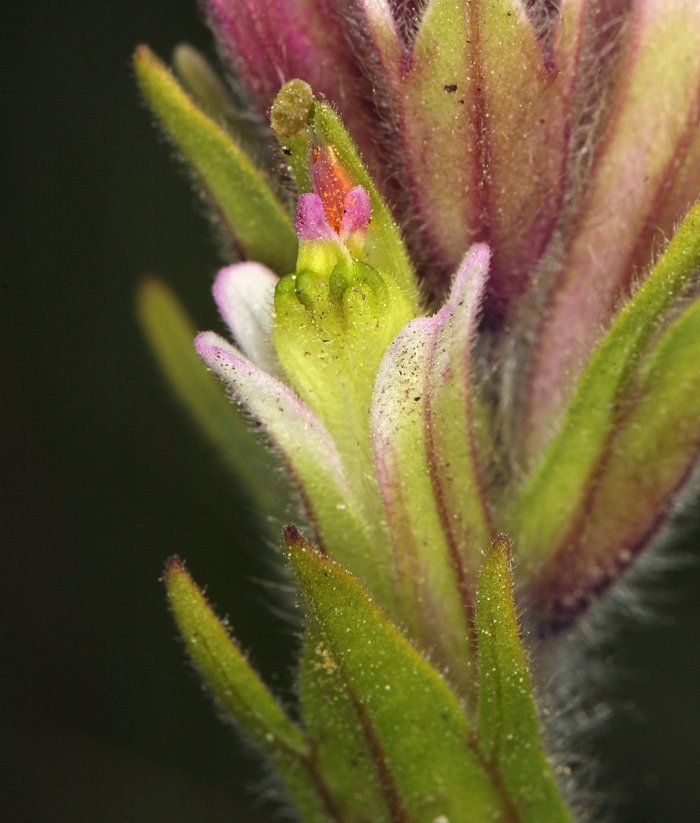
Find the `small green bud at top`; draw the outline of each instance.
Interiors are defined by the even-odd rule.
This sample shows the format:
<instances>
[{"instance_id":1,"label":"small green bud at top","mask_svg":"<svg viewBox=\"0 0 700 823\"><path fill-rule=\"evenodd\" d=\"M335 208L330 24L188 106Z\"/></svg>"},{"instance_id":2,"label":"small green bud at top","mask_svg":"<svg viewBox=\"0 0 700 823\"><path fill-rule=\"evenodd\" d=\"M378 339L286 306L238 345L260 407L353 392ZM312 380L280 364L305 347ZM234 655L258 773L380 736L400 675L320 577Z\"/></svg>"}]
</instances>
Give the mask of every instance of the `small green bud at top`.
<instances>
[{"instance_id":1,"label":"small green bud at top","mask_svg":"<svg viewBox=\"0 0 700 823\"><path fill-rule=\"evenodd\" d=\"M285 138L294 136L305 128L310 119L314 102L314 96L310 85L301 79L294 79L285 84L277 95L270 111L271 127L278 137Z\"/></svg>"}]
</instances>

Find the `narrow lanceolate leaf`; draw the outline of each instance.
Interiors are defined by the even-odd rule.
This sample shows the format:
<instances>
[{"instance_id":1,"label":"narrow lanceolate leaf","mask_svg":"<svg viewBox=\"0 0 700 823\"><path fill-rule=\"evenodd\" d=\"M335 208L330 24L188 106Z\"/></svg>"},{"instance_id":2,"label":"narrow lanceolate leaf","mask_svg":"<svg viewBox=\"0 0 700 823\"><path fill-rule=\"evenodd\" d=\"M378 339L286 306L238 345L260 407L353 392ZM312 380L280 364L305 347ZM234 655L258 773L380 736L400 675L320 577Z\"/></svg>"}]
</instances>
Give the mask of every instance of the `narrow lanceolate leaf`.
<instances>
[{"instance_id":1,"label":"narrow lanceolate leaf","mask_svg":"<svg viewBox=\"0 0 700 823\"><path fill-rule=\"evenodd\" d=\"M426 249L443 273L452 271L471 242L481 240L490 243L493 254L489 299L502 307L525 289L528 274L543 251L559 209L566 152L565 93L561 83L566 74L548 70L524 5L520 0L488 0L466 3L461 0L433 0L426 8L402 85L402 132L416 208L427 233Z\"/></svg>"},{"instance_id":2,"label":"narrow lanceolate leaf","mask_svg":"<svg viewBox=\"0 0 700 823\"><path fill-rule=\"evenodd\" d=\"M301 730L289 719L249 664L238 646L230 637L224 625L217 617L179 559L171 557L166 568L165 579L169 602L176 622L185 642L187 650L221 708L241 725L247 736L267 751L273 752L278 748L295 759L308 757L308 745Z\"/></svg>"},{"instance_id":3,"label":"narrow lanceolate leaf","mask_svg":"<svg viewBox=\"0 0 700 823\"><path fill-rule=\"evenodd\" d=\"M172 58L173 66L185 89L204 112L218 122L228 122L234 113L231 92L203 54L187 43L182 43L175 48Z\"/></svg>"},{"instance_id":4,"label":"narrow lanceolate leaf","mask_svg":"<svg viewBox=\"0 0 700 823\"><path fill-rule=\"evenodd\" d=\"M697 464L700 450L700 301L696 300L666 331L645 361L630 391L631 401L618 424L596 482L579 517L571 525L569 539L558 554L551 558L531 585L533 610L549 627L567 623L624 570L663 526L667 512Z\"/></svg>"},{"instance_id":5,"label":"narrow lanceolate leaf","mask_svg":"<svg viewBox=\"0 0 700 823\"><path fill-rule=\"evenodd\" d=\"M510 533L517 535L520 568L527 571L560 550L568 539L569 527L590 491L592 478L599 467L615 425L630 393L629 385L640 356L673 300L700 270L700 203L687 216L662 257L647 279L621 311L591 358L583 374L558 432L542 459L504 513L504 521Z\"/></svg>"},{"instance_id":6,"label":"narrow lanceolate leaf","mask_svg":"<svg viewBox=\"0 0 700 823\"><path fill-rule=\"evenodd\" d=\"M376 596L391 602L387 579L386 541L381 532L381 524L366 522L362 508L348 482L341 458L332 439L320 421L288 387L255 366L231 345L214 333L209 332L198 335L195 342L196 350L207 365L226 385L234 397L263 429L268 439L286 462L322 547L332 549L339 561L349 565L372 589Z\"/></svg>"},{"instance_id":7,"label":"narrow lanceolate leaf","mask_svg":"<svg viewBox=\"0 0 700 823\"><path fill-rule=\"evenodd\" d=\"M200 109L182 89L164 64L144 45L135 52L134 63L138 83L151 109L192 168L213 202L236 246L244 256L265 264L281 275L294 269L297 241L291 218L270 188L262 174L227 133Z\"/></svg>"},{"instance_id":8,"label":"narrow lanceolate leaf","mask_svg":"<svg viewBox=\"0 0 700 823\"><path fill-rule=\"evenodd\" d=\"M220 76L204 55L187 43L182 43L174 50L172 59L173 67L185 90L199 107L215 122L224 126L245 153L260 167L265 167L273 163L272 146L273 142L264 128L264 121L251 115L234 89L226 85Z\"/></svg>"},{"instance_id":9,"label":"narrow lanceolate leaf","mask_svg":"<svg viewBox=\"0 0 700 823\"><path fill-rule=\"evenodd\" d=\"M483 164L481 184L483 211L491 226L486 240L492 249L492 258L489 291L507 307L525 290L534 265L543 252L560 209L564 190L564 171L567 149L566 97L568 89L559 82L567 77L560 67L547 69L543 53L527 13L527 3L522 0L488 0L467 4L460 0L460 5L471 9L471 36L476 44L472 58L473 94L478 109L477 121L483 143L479 153Z\"/></svg>"},{"instance_id":10,"label":"narrow lanceolate leaf","mask_svg":"<svg viewBox=\"0 0 700 823\"><path fill-rule=\"evenodd\" d=\"M363 731L363 718L349 691L340 666L333 656L314 617L308 614L305 622L303 647L299 670L299 692L304 726L313 755L314 768L318 771L334 800L338 813L338 819L346 823L367 823L371 821L391 821L391 811L373 760L373 751Z\"/></svg>"},{"instance_id":11,"label":"narrow lanceolate leaf","mask_svg":"<svg viewBox=\"0 0 700 823\"><path fill-rule=\"evenodd\" d=\"M481 169L477 134L473 123L476 111L469 78L470 61L464 50L471 34L466 4L436 1L429 5L422 20L403 84L403 129L407 168L428 239L428 247L449 273L456 266L459 256L472 240L481 218L479 198ZM456 208L456 195L460 200Z\"/></svg>"},{"instance_id":12,"label":"narrow lanceolate leaf","mask_svg":"<svg viewBox=\"0 0 700 823\"><path fill-rule=\"evenodd\" d=\"M307 544L293 527L288 527L285 539L291 562L310 612L317 624L324 644L343 678L347 692L356 709L390 815L388 819L396 823L432 823L437 820L463 820L467 814L471 823L484 823L499 819L503 808L492 782L473 749L469 724L459 703L440 675L416 651L371 600L356 579Z\"/></svg>"},{"instance_id":13,"label":"narrow lanceolate leaf","mask_svg":"<svg viewBox=\"0 0 700 823\"><path fill-rule=\"evenodd\" d=\"M484 561L479 581L476 623L478 632L480 697L478 732L479 746L484 757L499 775L512 810L512 819L524 823L569 823L572 819L560 795L541 742L540 727L533 696L533 688L519 634L510 568L511 557L508 539L501 535L494 543Z\"/></svg>"},{"instance_id":14,"label":"narrow lanceolate leaf","mask_svg":"<svg viewBox=\"0 0 700 823\"><path fill-rule=\"evenodd\" d=\"M327 823L334 818L329 816L322 800L322 787L315 778L310 762L310 750L302 730L289 719L230 636L225 626L216 616L203 595L191 578L178 558L171 558L166 567L165 582L172 612L188 653L221 710L234 720L242 732L270 758L291 797L314 823Z\"/></svg>"},{"instance_id":15,"label":"narrow lanceolate leaf","mask_svg":"<svg viewBox=\"0 0 700 823\"><path fill-rule=\"evenodd\" d=\"M646 0L633 3L621 36L625 38L615 82L605 109L609 112L588 177L589 181L558 282L552 291L539 339L534 371L534 391L529 413L530 454L541 444L567 399L602 327L607 326L621 297L627 292L635 275L647 266L654 241L671 235L675 225L697 196L697 161L684 162L696 141L700 118L700 4L695 0Z\"/></svg>"},{"instance_id":16,"label":"narrow lanceolate leaf","mask_svg":"<svg viewBox=\"0 0 700 823\"><path fill-rule=\"evenodd\" d=\"M230 467L260 511L270 514L281 513L284 496L282 484L263 448L253 435L248 424L231 404L220 384L204 371L192 345L195 334L195 327L175 295L160 280L148 279L141 284L138 294L138 309L140 321L153 352L175 393L209 440Z\"/></svg>"},{"instance_id":17,"label":"narrow lanceolate leaf","mask_svg":"<svg viewBox=\"0 0 700 823\"><path fill-rule=\"evenodd\" d=\"M392 344L383 361L376 382L371 414L375 462L394 552L395 584L399 597L399 620L406 625L413 640L443 666L448 666L452 678L465 688L468 700L475 696L468 691L473 680L471 670L470 629L475 577L481 550L491 542L492 536L481 487L472 426L470 344L488 266L488 249L478 245L465 257L446 305L433 317L416 319L407 325Z\"/></svg>"}]
</instances>

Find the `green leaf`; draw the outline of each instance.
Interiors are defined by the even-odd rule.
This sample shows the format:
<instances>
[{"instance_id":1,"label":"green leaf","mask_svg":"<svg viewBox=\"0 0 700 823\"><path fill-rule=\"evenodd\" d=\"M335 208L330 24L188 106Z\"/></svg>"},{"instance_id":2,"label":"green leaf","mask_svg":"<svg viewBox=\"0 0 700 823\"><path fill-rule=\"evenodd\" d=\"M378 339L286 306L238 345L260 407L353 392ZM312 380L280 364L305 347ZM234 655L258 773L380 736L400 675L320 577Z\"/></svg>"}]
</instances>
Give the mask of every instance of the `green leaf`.
<instances>
[{"instance_id":1,"label":"green leaf","mask_svg":"<svg viewBox=\"0 0 700 823\"><path fill-rule=\"evenodd\" d=\"M464 820L467 813L470 823L498 820L503 809L494 787L473 746L469 723L457 699L440 674L426 662L371 600L359 582L335 563L312 548L293 527L287 527L285 542L293 568L312 617L317 623L322 641L337 665L346 690L356 709L390 813L390 820L405 823L433 823L437 820Z\"/></svg>"},{"instance_id":2,"label":"green leaf","mask_svg":"<svg viewBox=\"0 0 700 823\"><path fill-rule=\"evenodd\" d=\"M341 669L324 641L317 622L312 616L307 616L304 634L304 642L299 673L299 689L305 729L313 754L314 765L332 796L340 819L345 823L360 823L389 820L390 814L378 775L375 770L372 751L364 734L361 719L346 685Z\"/></svg>"},{"instance_id":3,"label":"green leaf","mask_svg":"<svg viewBox=\"0 0 700 823\"><path fill-rule=\"evenodd\" d=\"M204 113L217 123L225 127L226 131L233 136L240 147L258 166L263 168L272 163L272 151L273 141L269 133L265 133L262 122L258 122L244 105L233 89L227 86L205 56L187 43L181 43L174 49L172 60L174 71L185 89Z\"/></svg>"},{"instance_id":4,"label":"green leaf","mask_svg":"<svg viewBox=\"0 0 700 823\"><path fill-rule=\"evenodd\" d=\"M310 750L303 732L286 715L230 636L225 626L216 616L178 558L171 558L166 566L165 579L170 606L188 653L221 709L235 721L246 736L265 752L277 770L290 796L311 823L329 823L334 817L322 800L323 788L310 763Z\"/></svg>"},{"instance_id":5,"label":"green leaf","mask_svg":"<svg viewBox=\"0 0 700 823\"><path fill-rule=\"evenodd\" d=\"M180 43L173 52L172 59L173 67L184 88L202 110L214 120L227 122L234 113L232 96L230 91L203 54L187 43Z\"/></svg>"},{"instance_id":6,"label":"green leaf","mask_svg":"<svg viewBox=\"0 0 700 823\"><path fill-rule=\"evenodd\" d=\"M637 537L645 532L657 517L664 500L673 495L693 466L700 446L700 300L696 300L669 327L644 363L633 393L640 399L625 418L611 447L612 456L606 467L598 497L608 501L610 509L614 509L618 528L623 524ZM599 524L596 516L590 526L603 534L612 536L619 530L609 531L604 520ZM624 544L634 545L635 541L626 530ZM622 513L614 501L628 500Z\"/></svg>"},{"instance_id":7,"label":"green leaf","mask_svg":"<svg viewBox=\"0 0 700 823\"><path fill-rule=\"evenodd\" d=\"M202 111L182 89L164 64L145 46L139 46L134 57L135 72L140 88L153 112L194 170L215 204L227 228L244 257L261 262L282 275L294 269L297 247L297 240L292 221L260 171L256 169L246 154L222 128Z\"/></svg>"},{"instance_id":8,"label":"green leaf","mask_svg":"<svg viewBox=\"0 0 700 823\"><path fill-rule=\"evenodd\" d=\"M137 297L139 320L156 359L178 397L215 448L229 466L259 510L271 515L280 514L284 495L281 483L269 457L245 420L228 398L222 385L205 370L193 347L194 326L176 297L165 284L154 278L148 278L141 283Z\"/></svg>"},{"instance_id":9,"label":"green leaf","mask_svg":"<svg viewBox=\"0 0 700 823\"><path fill-rule=\"evenodd\" d=\"M510 569L511 555L507 538L500 536L493 544L484 562L479 582L476 619L478 635L480 671L480 700L478 730L479 745L484 756L499 773L513 809L513 818L521 823L569 823L572 819L560 795L541 742L539 722L533 697L533 690L520 637L513 595Z\"/></svg>"},{"instance_id":10,"label":"green leaf","mask_svg":"<svg viewBox=\"0 0 700 823\"><path fill-rule=\"evenodd\" d=\"M502 519L510 533L518 536L518 555L522 559L521 568L526 570L554 553L560 546L589 489L589 485L604 453L640 357L669 307L700 267L700 203L691 210L650 275L620 312L588 363L559 430L543 458L506 510Z\"/></svg>"},{"instance_id":11,"label":"green leaf","mask_svg":"<svg viewBox=\"0 0 700 823\"><path fill-rule=\"evenodd\" d=\"M308 746L302 731L289 719L249 664L238 646L230 637L224 625L217 617L179 559L171 558L166 566L165 579L169 602L176 622L184 640L188 652L221 708L234 719L254 742L269 753L282 751L296 759L309 757Z\"/></svg>"},{"instance_id":12,"label":"green leaf","mask_svg":"<svg viewBox=\"0 0 700 823\"><path fill-rule=\"evenodd\" d=\"M552 558L531 584L533 607L549 623L568 619L585 605L605 583L616 578L667 521L658 514L668 510L685 485L698 461L700 450L700 300L696 300L670 326L644 361L637 379L630 388L631 401L616 429L592 493L586 502L585 511L573 528L570 549Z\"/></svg>"}]
</instances>

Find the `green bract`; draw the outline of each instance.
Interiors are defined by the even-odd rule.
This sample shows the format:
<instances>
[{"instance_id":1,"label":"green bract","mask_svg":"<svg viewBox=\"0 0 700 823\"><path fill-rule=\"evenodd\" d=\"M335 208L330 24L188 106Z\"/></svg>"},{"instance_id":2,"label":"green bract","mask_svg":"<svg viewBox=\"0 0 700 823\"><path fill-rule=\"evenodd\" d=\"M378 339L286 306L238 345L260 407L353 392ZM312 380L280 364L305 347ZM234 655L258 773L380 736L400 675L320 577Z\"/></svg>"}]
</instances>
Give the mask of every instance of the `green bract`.
<instances>
[{"instance_id":1,"label":"green bract","mask_svg":"<svg viewBox=\"0 0 700 823\"><path fill-rule=\"evenodd\" d=\"M466 713L445 679L410 644L367 595L358 581L329 559L322 556L291 527L286 530L285 545L307 607L307 625L300 675L304 728L294 725L253 671L177 558L169 561L165 577L173 613L193 659L220 707L234 718L246 734L271 757L285 786L307 821L314 823L433 823L438 820L490 823L517 819L529 823L565 823L569 821L542 750L529 679L514 612L509 571L510 553L506 538L498 538L484 562L477 606L478 648L482 666L479 720Z\"/></svg>"},{"instance_id":2,"label":"green bract","mask_svg":"<svg viewBox=\"0 0 700 823\"><path fill-rule=\"evenodd\" d=\"M645 347L674 298L693 280L700 266L700 204L688 215L664 254L647 279L617 316L610 329L593 354L583 374L560 428L541 462L532 473L520 494L511 501L506 517L508 527L518 534L526 562L536 562L562 540L562 533L568 529L588 490L588 480L599 463L616 419L624 413L625 397Z\"/></svg>"},{"instance_id":3,"label":"green bract","mask_svg":"<svg viewBox=\"0 0 700 823\"><path fill-rule=\"evenodd\" d=\"M345 457L369 448L369 409L374 381L381 360L396 334L412 317L410 306L400 289L370 265L333 253L338 245L330 241L302 243L300 257L302 268L280 280L275 293L274 345L282 368L299 395L318 415L332 434Z\"/></svg>"}]
</instances>

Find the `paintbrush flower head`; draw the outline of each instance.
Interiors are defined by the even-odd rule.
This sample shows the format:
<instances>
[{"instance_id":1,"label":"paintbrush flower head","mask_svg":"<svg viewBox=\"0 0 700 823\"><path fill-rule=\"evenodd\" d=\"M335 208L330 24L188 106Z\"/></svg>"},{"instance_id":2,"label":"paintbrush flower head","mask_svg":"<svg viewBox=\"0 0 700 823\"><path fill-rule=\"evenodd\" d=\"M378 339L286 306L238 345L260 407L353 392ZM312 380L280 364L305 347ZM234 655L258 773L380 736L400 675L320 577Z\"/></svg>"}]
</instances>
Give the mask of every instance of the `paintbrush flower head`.
<instances>
[{"instance_id":1,"label":"paintbrush flower head","mask_svg":"<svg viewBox=\"0 0 700 823\"><path fill-rule=\"evenodd\" d=\"M694 487L700 444L700 7L695 0L470 0L206 0L206 15L236 88L231 98L199 55L181 49L175 62L185 90L145 46L136 53L137 77L149 103L210 198L234 259L216 278L213 295L229 334L201 332L194 343L199 356L261 429L296 487L310 544L293 528L284 542L309 608L312 637L323 636L302 666L344 666L346 680L328 685L348 701L361 686L353 652L340 647L324 575L332 577L341 601L359 621L377 607L399 638L449 686L468 723L478 724L477 759L490 762L505 782L483 790L483 820L517 807L519 820L569 819L547 787L544 807L523 798L526 764L512 772L489 741L488 722L510 729L485 684L484 659L526 673L519 642L510 589L510 554L517 601L535 638L567 630L626 573L637 557L669 534L672 512ZM374 773L391 820L443 820L440 804L415 817L401 775ZM379 718L356 707L369 749L373 733L390 747ZM501 604L490 624L485 592Z\"/></svg>"}]
</instances>

